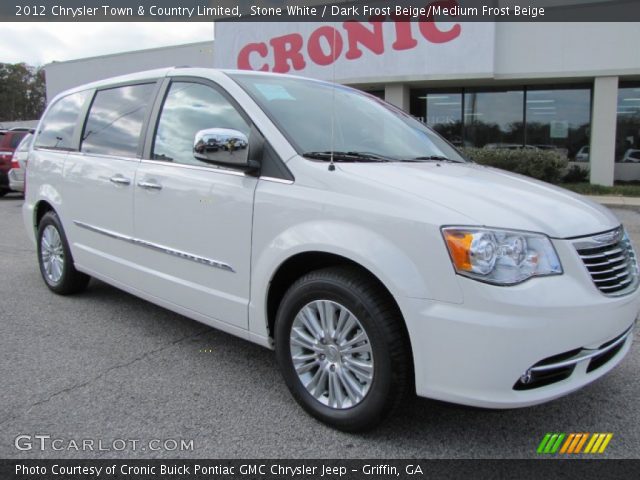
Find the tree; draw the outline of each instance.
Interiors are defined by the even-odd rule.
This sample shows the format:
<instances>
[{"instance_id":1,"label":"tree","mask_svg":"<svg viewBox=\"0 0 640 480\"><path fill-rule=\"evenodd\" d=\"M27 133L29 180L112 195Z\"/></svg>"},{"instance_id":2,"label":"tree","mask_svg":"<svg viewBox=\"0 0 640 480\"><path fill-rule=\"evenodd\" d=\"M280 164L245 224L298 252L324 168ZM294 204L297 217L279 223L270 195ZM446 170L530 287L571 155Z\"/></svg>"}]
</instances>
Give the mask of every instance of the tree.
<instances>
[{"instance_id":1,"label":"tree","mask_svg":"<svg viewBox=\"0 0 640 480\"><path fill-rule=\"evenodd\" d=\"M29 66L23 63L15 64L0 63L0 121L14 121L39 119L46 105L45 78L43 69Z\"/></svg>"}]
</instances>

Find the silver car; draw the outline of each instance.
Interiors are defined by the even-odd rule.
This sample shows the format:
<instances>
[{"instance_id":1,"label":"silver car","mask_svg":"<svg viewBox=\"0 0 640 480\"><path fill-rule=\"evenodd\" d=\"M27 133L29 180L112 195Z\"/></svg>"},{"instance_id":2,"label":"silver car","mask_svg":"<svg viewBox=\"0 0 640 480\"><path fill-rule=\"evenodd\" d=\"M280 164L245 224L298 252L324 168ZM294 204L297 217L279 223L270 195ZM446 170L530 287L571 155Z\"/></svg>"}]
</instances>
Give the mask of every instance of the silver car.
<instances>
[{"instance_id":1,"label":"silver car","mask_svg":"<svg viewBox=\"0 0 640 480\"><path fill-rule=\"evenodd\" d=\"M8 171L9 186L12 191L20 192L24 193L25 187L25 175L30 146L33 138L33 134L27 134L21 141L14 153L12 160L12 168Z\"/></svg>"}]
</instances>

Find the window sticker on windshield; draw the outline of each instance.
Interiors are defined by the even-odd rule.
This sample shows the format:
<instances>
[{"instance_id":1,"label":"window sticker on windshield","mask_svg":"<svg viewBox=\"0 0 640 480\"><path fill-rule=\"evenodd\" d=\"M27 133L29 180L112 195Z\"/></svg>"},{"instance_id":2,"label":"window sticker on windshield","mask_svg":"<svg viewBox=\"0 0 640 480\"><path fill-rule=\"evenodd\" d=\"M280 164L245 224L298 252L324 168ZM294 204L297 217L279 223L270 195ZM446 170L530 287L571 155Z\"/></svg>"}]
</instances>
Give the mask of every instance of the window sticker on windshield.
<instances>
[{"instance_id":1,"label":"window sticker on windshield","mask_svg":"<svg viewBox=\"0 0 640 480\"><path fill-rule=\"evenodd\" d=\"M259 91L268 101L281 99L290 100L294 100L294 97L290 95L288 91L281 85L265 84L260 83L256 83L255 86Z\"/></svg>"}]
</instances>

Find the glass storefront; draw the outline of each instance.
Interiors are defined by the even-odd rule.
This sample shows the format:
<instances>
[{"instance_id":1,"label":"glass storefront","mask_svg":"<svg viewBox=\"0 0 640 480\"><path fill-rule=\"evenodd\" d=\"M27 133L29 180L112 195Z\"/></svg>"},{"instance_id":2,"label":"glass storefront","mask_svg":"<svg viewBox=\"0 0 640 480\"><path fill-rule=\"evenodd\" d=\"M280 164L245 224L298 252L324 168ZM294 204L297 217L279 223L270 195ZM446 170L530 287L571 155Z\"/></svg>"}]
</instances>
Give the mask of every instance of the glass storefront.
<instances>
[{"instance_id":1,"label":"glass storefront","mask_svg":"<svg viewBox=\"0 0 640 480\"><path fill-rule=\"evenodd\" d=\"M502 89L481 89L471 88L452 90L438 90L416 89L411 91L411 113L443 135L456 146L515 149L520 148L555 149L572 160L587 161L588 156L591 100L591 88L587 86L561 86L556 88L546 87L525 87Z\"/></svg>"},{"instance_id":2,"label":"glass storefront","mask_svg":"<svg viewBox=\"0 0 640 480\"><path fill-rule=\"evenodd\" d=\"M577 154L589 149L589 140L591 93L590 89L534 89L528 88L526 92L526 143L535 147L545 149L559 149L571 159L581 161L585 161L587 157Z\"/></svg>"},{"instance_id":3,"label":"glass storefront","mask_svg":"<svg viewBox=\"0 0 640 480\"><path fill-rule=\"evenodd\" d=\"M464 125L463 130L464 146L491 148L517 148L524 146L523 111L524 90L492 91L480 91L466 90L464 96Z\"/></svg>"},{"instance_id":4,"label":"glass storefront","mask_svg":"<svg viewBox=\"0 0 640 480\"><path fill-rule=\"evenodd\" d=\"M620 83L618 93L616 135L616 162L625 163L640 163L640 82L634 83Z\"/></svg>"},{"instance_id":5,"label":"glass storefront","mask_svg":"<svg viewBox=\"0 0 640 480\"><path fill-rule=\"evenodd\" d=\"M428 94L418 95L415 99L412 93L411 100L411 113L422 121L430 126L456 146L462 146L462 104L463 98L461 92L440 92ZM423 111L418 112L421 106Z\"/></svg>"}]
</instances>

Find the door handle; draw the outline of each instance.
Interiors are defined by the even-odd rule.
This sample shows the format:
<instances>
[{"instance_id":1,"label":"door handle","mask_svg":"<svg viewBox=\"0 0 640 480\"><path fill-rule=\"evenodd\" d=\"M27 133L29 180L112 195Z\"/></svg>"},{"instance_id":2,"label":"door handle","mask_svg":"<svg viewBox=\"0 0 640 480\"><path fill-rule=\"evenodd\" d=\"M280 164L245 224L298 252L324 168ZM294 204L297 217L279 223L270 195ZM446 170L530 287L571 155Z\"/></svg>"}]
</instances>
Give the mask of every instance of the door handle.
<instances>
[{"instance_id":1,"label":"door handle","mask_svg":"<svg viewBox=\"0 0 640 480\"><path fill-rule=\"evenodd\" d=\"M119 174L114 176L113 176L108 180L113 183L119 185L128 185L132 182L129 179Z\"/></svg>"},{"instance_id":2,"label":"door handle","mask_svg":"<svg viewBox=\"0 0 640 480\"><path fill-rule=\"evenodd\" d=\"M159 184L154 182L140 181L137 185L142 188L150 190L161 190L163 186Z\"/></svg>"}]
</instances>

